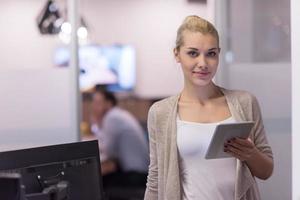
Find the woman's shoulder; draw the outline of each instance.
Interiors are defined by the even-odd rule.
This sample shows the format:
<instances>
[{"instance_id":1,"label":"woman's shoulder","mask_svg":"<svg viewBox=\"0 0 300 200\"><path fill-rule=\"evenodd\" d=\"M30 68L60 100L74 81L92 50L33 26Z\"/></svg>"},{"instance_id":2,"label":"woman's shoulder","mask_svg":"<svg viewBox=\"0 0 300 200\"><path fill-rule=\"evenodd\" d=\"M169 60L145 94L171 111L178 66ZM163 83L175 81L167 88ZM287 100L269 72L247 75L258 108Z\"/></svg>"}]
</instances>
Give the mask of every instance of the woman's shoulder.
<instances>
[{"instance_id":1,"label":"woman's shoulder","mask_svg":"<svg viewBox=\"0 0 300 200\"><path fill-rule=\"evenodd\" d=\"M255 95L248 91L242 90L231 89L221 88L221 89L225 96L227 96L228 99L237 99L241 104L246 103L246 104L251 103L255 101L257 101Z\"/></svg>"},{"instance_id":2,"label":"woman's shoulder","mask_svg":"<svg viewBox=\"0 0 300 200\"><path fill-rule=\"evenodd\" d=\"M173 109L177 102L179 97L179 93L178 95L171 96L160 100L155 102L155 104L154 102L150 108L149 112L157 112L161 113L168 112Z\"/></svg>"}]
</instances>

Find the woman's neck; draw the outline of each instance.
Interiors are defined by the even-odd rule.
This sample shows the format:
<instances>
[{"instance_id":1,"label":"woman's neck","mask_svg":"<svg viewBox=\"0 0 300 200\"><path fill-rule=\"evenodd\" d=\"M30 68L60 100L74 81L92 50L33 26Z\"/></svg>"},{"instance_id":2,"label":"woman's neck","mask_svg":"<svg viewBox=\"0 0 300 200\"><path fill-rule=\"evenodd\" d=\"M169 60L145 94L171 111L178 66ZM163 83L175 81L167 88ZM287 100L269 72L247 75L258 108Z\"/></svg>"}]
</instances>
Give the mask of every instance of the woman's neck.
<instances>
[{"instance_id":1,"label":"woman's neck","mask_svg":"<svg viewBox=\"0 0 300 200\"><path fill-rule=\"evenodd\" d=\"M206 86L198 87L191 86L186 84L181 93L180 101L195 103L199 103L203 104L208 101L214 98L221 96L223 96L219 88L212 82Z\"/></svg>"}]
</instances>

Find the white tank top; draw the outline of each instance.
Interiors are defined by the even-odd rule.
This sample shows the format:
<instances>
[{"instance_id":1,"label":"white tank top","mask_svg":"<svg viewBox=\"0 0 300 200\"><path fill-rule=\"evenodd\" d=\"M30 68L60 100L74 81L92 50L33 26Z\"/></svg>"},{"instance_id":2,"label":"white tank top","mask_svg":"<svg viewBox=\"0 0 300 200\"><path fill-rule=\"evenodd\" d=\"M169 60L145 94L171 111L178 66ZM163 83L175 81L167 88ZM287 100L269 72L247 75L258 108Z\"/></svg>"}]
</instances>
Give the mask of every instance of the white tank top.
<instances>
[{"instance_id":1,"label":"white tank top","mask_svg":"<svg viewBox=\"0 0 300 200\"><path fill-rule=\"evenodd\" d=\"M183 200L224 200L230 200L234 199L236 171L236 158L230 158L206 160L204 157L214 131L217 125L222 123L232 123L236 121L231 117L226 120L214 123L199 123L182 121L177 117L177 142L179 153L179 162L181 182L183 190Z\"/></svg>"}]
</instances>

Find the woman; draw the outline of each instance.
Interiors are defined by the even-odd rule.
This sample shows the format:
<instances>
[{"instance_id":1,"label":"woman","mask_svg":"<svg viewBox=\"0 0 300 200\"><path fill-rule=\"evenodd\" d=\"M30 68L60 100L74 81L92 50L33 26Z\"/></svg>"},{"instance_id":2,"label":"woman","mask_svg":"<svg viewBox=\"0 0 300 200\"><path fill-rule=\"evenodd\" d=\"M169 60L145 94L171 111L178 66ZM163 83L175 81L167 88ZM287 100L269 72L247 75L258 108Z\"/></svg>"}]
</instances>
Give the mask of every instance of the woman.
<instances>
[{"instance_id":1,"label":"woman","mask_svg":"<svg viewBox=\"0 0 300 200\"><path fill-rule=\"evenodd\" d=\"M254 177L265 179L271 176L273 169L273 158L271 149L266 138L259 106L255 97L247 92L228 90L215 85L212 80L217 70L220 50L218 33L212 24L197 16L188 16L179 28L177 32L176 46L174 50L175 59L181 65L184 76L184 87L180 94L163 100L154 104L149 111L148 122L150 145L150 161L145 200L176 200L185 199L190 200L194 199L201 200L255 200L260 199L259 192ZM223 123L241 122L242 121L254 121L255 124L248 139L233 138L224 145L224 151L232 155L232 158L205 160L204 156L216 125Z\"/></svg>"}]
</instances>

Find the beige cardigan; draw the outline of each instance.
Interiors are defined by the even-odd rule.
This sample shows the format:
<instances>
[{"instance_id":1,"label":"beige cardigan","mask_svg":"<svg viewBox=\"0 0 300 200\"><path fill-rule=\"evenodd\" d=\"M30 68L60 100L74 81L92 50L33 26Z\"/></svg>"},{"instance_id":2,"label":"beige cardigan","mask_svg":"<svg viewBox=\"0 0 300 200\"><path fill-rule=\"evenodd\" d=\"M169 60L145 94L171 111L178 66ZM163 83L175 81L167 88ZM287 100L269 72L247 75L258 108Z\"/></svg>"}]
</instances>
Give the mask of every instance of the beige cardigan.
<instances>
[{"instance_id":1,"label":"beige cardigan","mask_svg":"<svg viewBox=\"0 0 300 200\"><path fill-rule=\"evenodd\" d=\"M160 101L151 106L148 116L148 125L150 149L150 160L149 171L146 190L144 200L180 200L182 196L179 172L178 153L176 139L176 120L179 94ZM233 118L237 121L254 121L255 123L254 127L250 135L250 137L260 151L273 159L272 151L267 141L258 102L254 96L244 91L236 91L220 88L225 96L228 105ZM237 177L235 187L235 200L260 200L260 197L257 185L255 180L246 164L238 160L237 163Z\"/></svg>"}]
</instances>

